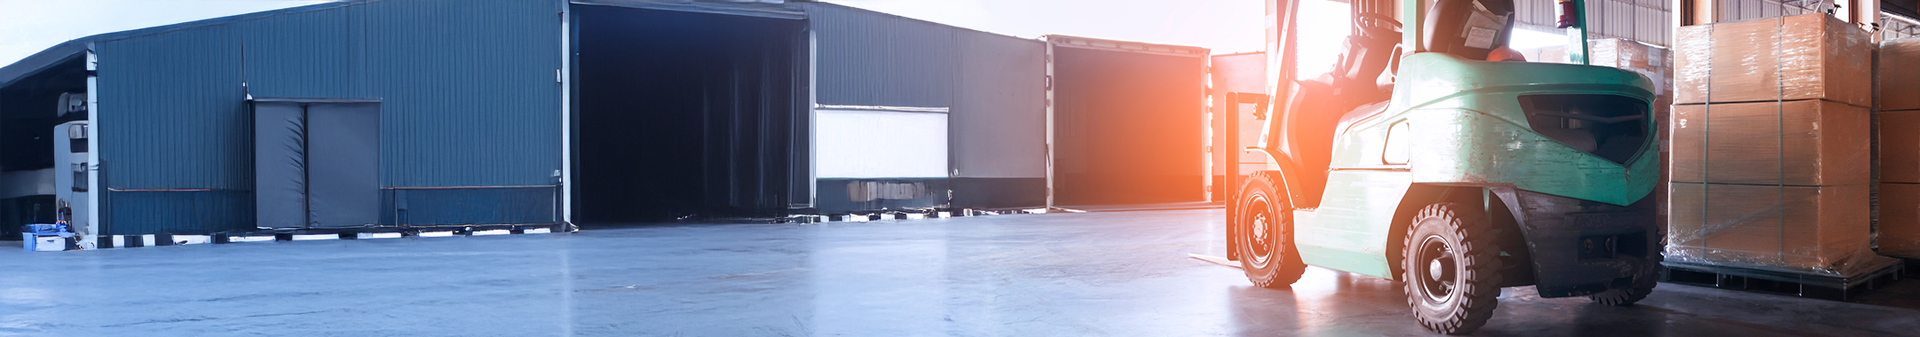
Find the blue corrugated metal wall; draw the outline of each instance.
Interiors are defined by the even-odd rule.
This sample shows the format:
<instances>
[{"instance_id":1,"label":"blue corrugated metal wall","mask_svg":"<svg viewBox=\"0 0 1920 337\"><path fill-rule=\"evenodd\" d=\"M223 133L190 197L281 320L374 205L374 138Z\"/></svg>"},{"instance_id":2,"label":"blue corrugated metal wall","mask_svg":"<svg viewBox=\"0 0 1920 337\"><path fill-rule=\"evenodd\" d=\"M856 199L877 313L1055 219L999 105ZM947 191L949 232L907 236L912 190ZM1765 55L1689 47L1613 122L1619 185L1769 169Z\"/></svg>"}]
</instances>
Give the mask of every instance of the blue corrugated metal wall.
<instances>
[{"instance_id":1,"label":"blue corrugated metal wall","mask_svg":"<svg viewBox=\"0 0 1920 337\"><path fill-rule=\"evenodd\" d=\"M387 203L411 208L410 224L524 222L531 217L551 221L552 202L522 208L527 187L553 189L553 172L560 168L558 85L560 1L500 0L385 0L316 6L189 24L95 42L98 57L100 106L96 130L110 206L106 222L112 234L211 232L252 228L251 203L252 171L251 122L242 96L377 99L381 101L381 187L389 189L419 187L451 188ZM475 218L469 214L501 214L490 218Z\"/></svg>"}]
</instances>

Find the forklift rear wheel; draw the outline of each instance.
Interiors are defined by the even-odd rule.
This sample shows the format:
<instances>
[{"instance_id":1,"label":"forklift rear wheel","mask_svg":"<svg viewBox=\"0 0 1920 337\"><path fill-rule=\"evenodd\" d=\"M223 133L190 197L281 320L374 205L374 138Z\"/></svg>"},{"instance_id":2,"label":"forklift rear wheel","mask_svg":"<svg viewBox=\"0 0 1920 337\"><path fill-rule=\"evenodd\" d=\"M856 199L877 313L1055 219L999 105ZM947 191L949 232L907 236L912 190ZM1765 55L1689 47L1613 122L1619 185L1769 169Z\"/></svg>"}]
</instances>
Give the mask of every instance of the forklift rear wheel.
<instances>
[{"instance_id":1,"label":"forklift rear wheel","mask_svg":"<svg viewBox=\"0 0 1920 337\"><path fill-rule=\"evenodd\" d=\"M1614 286L1610 289L1589 296L1591 300L1597 303L1615 306L1629 306L1646 297L1657 284L1663 259L1664 244L1655 244L1645 253L1647 257L1629 284L1622 286ZM1651 238L1650 242L1661 242L1666 234L1660 232L1657 237Z\"/></svg>"},{"instance_id":2,"label":"forklift rear wheel","mask_svg":"<svg viewBox=\"0 0 1920 337\"><path fill-rule=\"evenodd\" d=\"M1271 171L1262 171L1253 174L1238 201L1239 219L1234 219L1237 233L1235 243L1238 247L1242 268L1250 281L1257 286L1267 288L1281 288L1289 286L1300 278L1306 266L1299 257L1292 236L1291 206L1285 194L1278 192Z\"/></svg>"},{"instance_id":3,"label":"forklift rear wheel","mask_svg":"<svg viewBox=\"0 0 1920 337\"><path fill-rule=\"evenodd\" d=\"M1405 239L1402 263L1403 286L1416 319L1427 329L1444 334L1461 334L1475 330L1488 320L1497 306L1502 278L1499 252L1491 225L1477 208L1457 203L1436 203L1423 208L1412 221L1411 232Z\"/></svg>"}]
</instances>

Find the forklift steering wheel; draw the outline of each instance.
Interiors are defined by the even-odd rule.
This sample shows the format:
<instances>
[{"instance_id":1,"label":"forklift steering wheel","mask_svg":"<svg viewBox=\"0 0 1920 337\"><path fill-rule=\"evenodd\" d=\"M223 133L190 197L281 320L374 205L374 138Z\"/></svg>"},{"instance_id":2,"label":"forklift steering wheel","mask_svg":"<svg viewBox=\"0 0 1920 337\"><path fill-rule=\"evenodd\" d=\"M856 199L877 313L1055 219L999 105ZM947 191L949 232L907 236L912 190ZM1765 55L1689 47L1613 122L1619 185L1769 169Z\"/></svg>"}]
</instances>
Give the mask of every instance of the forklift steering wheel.
<instances>
[{"instance_id":1,"label":"forklift steering wheel","mask_svg":"<svg viewBox=\"0 0 1920 337\"><path fill-rule=\"evenodd\" d=\"M1384 36L1394 32L1402 28L1402 24L1398 21L1389 16L1378 13L1362 13L1355 16L1355 24L1363 30L1370 36Z\"/></svg>"}]
</instances>

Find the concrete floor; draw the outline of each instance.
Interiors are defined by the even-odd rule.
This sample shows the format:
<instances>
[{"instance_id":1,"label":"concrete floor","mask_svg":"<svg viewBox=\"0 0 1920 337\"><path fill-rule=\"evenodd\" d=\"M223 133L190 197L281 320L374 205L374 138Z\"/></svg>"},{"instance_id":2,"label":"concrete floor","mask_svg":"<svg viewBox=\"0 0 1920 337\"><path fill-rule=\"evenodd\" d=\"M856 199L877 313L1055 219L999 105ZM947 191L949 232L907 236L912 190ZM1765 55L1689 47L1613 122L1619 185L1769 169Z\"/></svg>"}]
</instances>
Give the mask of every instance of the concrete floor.
<instances>
[{"instance_id":1,"label":"concrete floor","mask_svg":"<svg viewBox=\"0 0 1920 337\"><path fill-rule=\"evenodd\" d=\"M1428 335L1413 323L1397 283L1315 268L1290 290L1251 288L1238 270L1189 259L1187 253L1222 254L1220 209L1170 211L1032 215L809 225L688 225L592 230L573 234L207 245L57 253L0 252L0 335L304 335L393 336L468 335L906 336L910 335L1015 336L1122 335L1151 336L1228 335ZM1920 281L1908 280L1880 290L1862 303L1845 303L1663 284L1642 305L1622 308L1593 305L1583 298L1540 299L1528 288L1507 288L1497 315L1477 334L1492 336L1595 335L1658 336L1911 335L1920 332Z\"/></svg>"}]
</instances>

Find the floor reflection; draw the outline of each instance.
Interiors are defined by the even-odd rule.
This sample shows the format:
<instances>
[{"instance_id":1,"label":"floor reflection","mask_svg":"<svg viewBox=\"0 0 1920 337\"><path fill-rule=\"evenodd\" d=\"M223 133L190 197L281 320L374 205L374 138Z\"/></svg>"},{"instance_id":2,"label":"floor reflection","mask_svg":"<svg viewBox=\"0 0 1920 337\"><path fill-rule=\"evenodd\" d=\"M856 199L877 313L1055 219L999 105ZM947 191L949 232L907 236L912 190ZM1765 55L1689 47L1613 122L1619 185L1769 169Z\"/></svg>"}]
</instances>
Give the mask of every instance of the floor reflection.
<instances>
[{"instance_id":1,"label":"floor reflection","mask_svg":"<svg viewBox=\"0 0 1920 337\"><path fill-rule=\"evenodd\" d=\"M1220 254L1218 210L1029 215L846 224L793 224L682 225L584 231L575 234L208 245L0 256L0 324L0 335L120 335L131 329L150 335L470 335L905 336L1431 336L1414 323L1398 282L1314 267L1287 289L1253 288L1239 270L1187 258L1189 253ZM1920 282L1904 280L1870 292L1862 304L1663 284L1645 301L1633 307L1600 306L1582 298L1541 299L1528 287L1505 288L1496 315L1475 336L1673 336L1908 335L1920 330L1920 310L1901 308L1920 302Z\"/></svg>"},{"instance_id":2,"label":"floor reflection","mask_svg":"<svg viewBox=\"0 0 1920 337\"><path fill-rule=\"evenodd\" d=\"M869 237L856 232L814 231L815 238L810 241L809 276L813 294L811 323L816 335L857 335L922 336L945 335L945 325L950 318L946 310L948 277L947 273L948 243L945 226L915 227L913 238Z\"/></svg>"}]
</instances>

